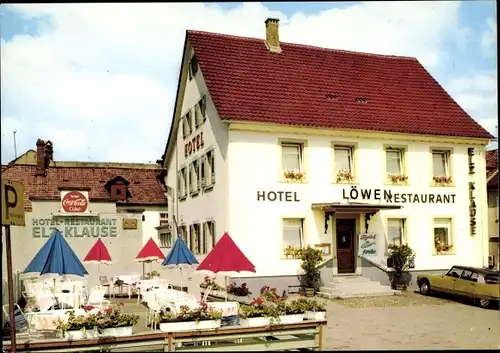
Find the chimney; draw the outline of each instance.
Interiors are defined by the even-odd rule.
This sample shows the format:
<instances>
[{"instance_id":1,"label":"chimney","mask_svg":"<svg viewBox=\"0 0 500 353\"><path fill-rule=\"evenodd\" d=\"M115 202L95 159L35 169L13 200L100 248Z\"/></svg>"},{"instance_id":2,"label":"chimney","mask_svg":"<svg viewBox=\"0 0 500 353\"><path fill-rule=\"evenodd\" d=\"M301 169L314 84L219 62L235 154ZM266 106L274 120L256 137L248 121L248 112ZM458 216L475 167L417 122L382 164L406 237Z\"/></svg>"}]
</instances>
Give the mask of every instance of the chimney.
<instances>
[{"instance_id":1,"label":"chimney","mask_svg":"<svg viewBox=\"0 0 500 353\"><path fill-rule=\"evenodd\" d=\"M269 18L265 21L266 31L266 45L269 51L276 53L281 53L279 38L279 19L275 18Z\"/></svg>"},{"instance_id":2,"label":"chimney","mask_svg":"<svg viewBox=\"0 0 500 353\"><path fill-rule=\"evenodd\" d=\"M45 168L48 168L50 164L51 161L53 161L53 146L51 141L49 140L48 140L45 146Z\"/></svg>"},{"instance_id":3,"label":"chimney","mask_svg":"<svg viewBox=\"0 0 500 353\"><path fill-rule=\"evenodd\" d=\"M36 175L45 175L45 168L46 170L45 163L45 145L46 145L44 141L40 139L38 139L36 143L37 149L37 162Z\"/></svg>"}]
</instances>

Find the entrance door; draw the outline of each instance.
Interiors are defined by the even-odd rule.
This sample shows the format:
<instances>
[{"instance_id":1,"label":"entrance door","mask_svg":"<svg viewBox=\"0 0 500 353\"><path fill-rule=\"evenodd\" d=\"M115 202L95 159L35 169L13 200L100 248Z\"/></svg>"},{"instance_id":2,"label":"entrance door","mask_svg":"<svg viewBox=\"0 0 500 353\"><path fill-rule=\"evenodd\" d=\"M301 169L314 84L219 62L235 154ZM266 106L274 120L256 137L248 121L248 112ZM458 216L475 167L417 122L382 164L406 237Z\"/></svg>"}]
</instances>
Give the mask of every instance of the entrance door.
<instances>
[{"instance_id":1,"label":"entrance door","mask_svg":"<svg viewBox=\"0 0 500 353\"><path fill-rule=\"evenodd\" d=\"M354 254L354 248L355 226L355 219L337 219L336 222L337 244L337 261L338 273L355 273Z\"/></svg>"}]
</instances>

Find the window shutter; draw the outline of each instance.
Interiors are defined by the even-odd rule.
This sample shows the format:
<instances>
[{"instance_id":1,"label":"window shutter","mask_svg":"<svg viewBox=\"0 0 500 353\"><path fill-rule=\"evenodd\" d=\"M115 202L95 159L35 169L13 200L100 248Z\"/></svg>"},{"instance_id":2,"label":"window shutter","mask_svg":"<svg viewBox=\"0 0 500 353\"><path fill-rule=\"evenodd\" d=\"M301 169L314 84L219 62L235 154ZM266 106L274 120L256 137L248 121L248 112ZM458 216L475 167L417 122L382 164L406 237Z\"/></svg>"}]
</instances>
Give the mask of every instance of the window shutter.
<instances>
[{"instance_id":1,"label":"window shutter","mask_svg":"<svg viewBox=\"0 0 500 353\"><path fill-rule=\"evenodd\" d=\"M206 96L207 95L203 96L200 102L200 112L202 117L202 121L205 122L206 120Z\"/></svg>"},{"instance_id":2,"label":"window shutter","mask_svg":"<svg viewBox=\"0 0 500 353\"><path fill-rule=\"evenodd\" d=\"M188 63L188 70L189 80L191 80L193 76L192 63L193 65L192 58Z\"/></svg>"},{"instance_id":3,"label":"window shutter","mask_svg":"<svg viewBox=\"0 0 500 353\"><path fill-rule=\"evenodd\" d=\"M189 190L189 194L192 194L192 176L191 171L192 165L190 164L187 170L187 176L186 178Z\"/></svg>"},{"instance_id":4,"label":"window shutter","mask_svg":"<svg viewBox=\"0 0 500 353\"><path fill-rule=\"evenodd\" d=\"M196 187L196 191L200 191L200 159L194 162L196 175L196 180L197 182Z\"/></svg>"},{"instance_id":5,"label":"window shutter","mask_svg":"<svg viewBox=\"0 0 500 353\"><path fill-rule=\"evenodd\" d=\"M215 176L215 152L213 149L211 152L211 170L212 176L211 174L212 180L211 179L212 185L215 184L216 179Z\"/></svg>"},{"instance_id":6,"label":"window shutter","mask_svg":"<svg viewBox=\"0 0 500 353\"><path fill-rule=\"evenodd\" d=\"M204 188L206 184L206 173L206 157L204 154L200 159L200 174L199 172L200 178L200 184L201 188Z\"/></svg>"},{"instance_id":7,"label":"window shutter","mask_svg":"<svg viewBox=\"0 0 500 353\"><path fill-rule=\"evenodd\" d=\"M181 196L181 187L180 189L181 181L181 173L180 170L177 174L177 198L180 198Z\"/></svg>"},{"instance_id":8,"label":"window shutter","mask_svg":"<svg viewBox=\"0 0 500 353\"><path fill-rule=\"evenodd\" d=\"M186 116L182 116L184 117L181 117L181 125L183 138L185 138L187 134L186 133L187 128L186 127Z\"/></svg>"}]
</instances>

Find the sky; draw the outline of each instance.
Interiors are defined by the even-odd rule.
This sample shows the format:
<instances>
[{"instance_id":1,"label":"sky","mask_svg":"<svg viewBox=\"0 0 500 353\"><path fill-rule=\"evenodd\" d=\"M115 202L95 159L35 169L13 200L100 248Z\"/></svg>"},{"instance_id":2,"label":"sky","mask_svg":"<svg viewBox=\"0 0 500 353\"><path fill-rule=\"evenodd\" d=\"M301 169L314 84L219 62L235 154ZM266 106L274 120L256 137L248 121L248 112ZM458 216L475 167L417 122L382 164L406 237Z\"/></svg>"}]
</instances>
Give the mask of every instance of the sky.
<instances>
[{"instance_id":1,"label":"sky","mask_svg":"<svg viewBox=\"0 0 500 353\"><path fill-rule=\"evenodd\" d=\"M394 1L390 2L300 2L206 3L46 4L0 5L1 82L1 161L6 164L14 158L14 130L18 156L30 149L34 149L37 138L53 141L55 160L135 162L155 162L164 152L172 117L186 28L260 38L265 36L264 20L269 17L280 17L280 41L365 52L416 57L467 113L497 137L497 70L496 1Z\"/></svg>"}]
</instances>

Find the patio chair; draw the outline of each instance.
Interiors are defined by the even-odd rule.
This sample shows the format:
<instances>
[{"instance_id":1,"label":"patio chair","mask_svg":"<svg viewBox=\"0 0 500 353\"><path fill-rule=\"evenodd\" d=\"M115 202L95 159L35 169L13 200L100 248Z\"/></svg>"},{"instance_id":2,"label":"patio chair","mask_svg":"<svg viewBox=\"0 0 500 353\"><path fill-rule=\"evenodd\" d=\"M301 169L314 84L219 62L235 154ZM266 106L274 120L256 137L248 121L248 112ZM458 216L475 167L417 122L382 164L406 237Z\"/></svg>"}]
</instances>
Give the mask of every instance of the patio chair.
<instances>
[{"instance_id":1,"label":"patio chair","mask_svg":"<svg viewBox=\"0 0 500 353\"><path fill-rule=\"evenodd\" d=\"M14 322L16 334L21 333L27 333L28 337L30 336L29 323L23 311L17 303L14 303ZM11 325L9 313L9 306L10 305L6 304L2 306L3 312L6 318L7 327L10 331L10 325Z\"/></svg>"},{"instance_id":2,"label":"patio chair","mask_svg":"<svg viewBox=\"0 0 500 353\"><path fill-rule=\"evenodd\" d=\"M107 288L107 293L109 298L111 298L115 295L114 290L115 288L119 288L119 286L118 286L113 283L109 282L109 281L106 275L101 275L101 274L97 277L99 277L100 286Z\"/></svg>"},{"instance_id":3,"label":"patio chair","mask_svg":"<svg viewBox=\"0 0 500 353\"><path fill-rule=\"evenodd\" d=\"M107 301L104 296L107 290L105 287L99 286L95 286L91 289L87 299L86 305L90 305L101 308L105 307L109 307L110 303L108 299Z\"/></svg>"},{"instance_id":4,"label":"patio chair","mask_svg":"<svg viewBox=\"0 0 500 353\"><path fill-rule=\"evenodd\" d=\"M146 320L146 326L151 326L152 331L156 329L160 313L163 310L167 310L173 312L174 314L177 312L175 308L176 304L174 298L160 298L162 299L157 298L154 291L151 291L144 293L143 300L147 305Z\"/></svg>"}]
</instances>

